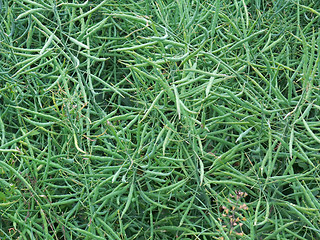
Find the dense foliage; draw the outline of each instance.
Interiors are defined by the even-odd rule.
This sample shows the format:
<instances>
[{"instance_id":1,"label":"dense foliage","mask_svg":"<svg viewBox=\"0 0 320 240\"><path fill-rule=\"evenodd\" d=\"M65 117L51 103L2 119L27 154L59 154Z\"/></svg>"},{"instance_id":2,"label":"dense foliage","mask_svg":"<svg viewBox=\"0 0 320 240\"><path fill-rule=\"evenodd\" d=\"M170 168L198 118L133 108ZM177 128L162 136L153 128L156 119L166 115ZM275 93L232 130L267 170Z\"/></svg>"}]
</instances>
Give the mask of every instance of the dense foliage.
<instances>
[{"instance_id":1,"label":"dense foliage","mask_svg":"<svg viewBox=\"0 0 320 240\"><path fill-rule=\"evenodd\" d=\"M317 1L213 0L140 0L67 1L63 0L0 0L0 239L293 239L320 239L319 165L320 135L320 75L319 52L320 5Z\"/></svg>"}]
</instances>

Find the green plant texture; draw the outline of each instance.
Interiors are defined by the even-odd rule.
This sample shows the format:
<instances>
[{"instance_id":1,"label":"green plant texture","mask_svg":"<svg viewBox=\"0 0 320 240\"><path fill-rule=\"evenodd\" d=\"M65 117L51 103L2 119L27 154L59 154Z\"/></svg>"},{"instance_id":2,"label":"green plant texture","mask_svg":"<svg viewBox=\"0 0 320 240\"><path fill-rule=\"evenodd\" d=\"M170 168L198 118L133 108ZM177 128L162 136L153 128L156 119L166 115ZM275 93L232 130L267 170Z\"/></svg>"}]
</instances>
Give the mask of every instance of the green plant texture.
<instances>
[{"instance_id":1,"label":"green plant texture","mask_svg":"<svg viewBox=\"0 0 320 240\"><path fill-rule=\"evenodd\" d=\"M241 239L320 239L320 176L319 172L320 148L320 3L316 0L128 0L0 0L0 239L60 239L109 240L176 239L226 240Z\"/></svg>"}]
</instances>

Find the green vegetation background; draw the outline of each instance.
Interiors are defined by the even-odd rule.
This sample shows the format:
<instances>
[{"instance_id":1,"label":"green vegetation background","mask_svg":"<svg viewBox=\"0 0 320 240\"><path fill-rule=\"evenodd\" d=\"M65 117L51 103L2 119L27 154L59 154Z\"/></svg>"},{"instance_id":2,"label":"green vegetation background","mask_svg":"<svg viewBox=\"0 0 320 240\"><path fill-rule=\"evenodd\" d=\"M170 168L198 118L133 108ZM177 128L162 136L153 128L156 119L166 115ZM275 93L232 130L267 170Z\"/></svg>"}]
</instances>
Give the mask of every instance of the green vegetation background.
<instances>
[{"instance_id":1,"label":"green vegetation background","mask_svg":"<svg viewBox=\"0 0 320 240\"><path fill-rule=\"evenodd\" d=\"M318 1L210 0L142 0L67 1L57 0L1 0L0 5L0 239L293 239L320 239L319 165L320 135L320 78L319 51L320 5Z\"/></svg>"}]
</instances>

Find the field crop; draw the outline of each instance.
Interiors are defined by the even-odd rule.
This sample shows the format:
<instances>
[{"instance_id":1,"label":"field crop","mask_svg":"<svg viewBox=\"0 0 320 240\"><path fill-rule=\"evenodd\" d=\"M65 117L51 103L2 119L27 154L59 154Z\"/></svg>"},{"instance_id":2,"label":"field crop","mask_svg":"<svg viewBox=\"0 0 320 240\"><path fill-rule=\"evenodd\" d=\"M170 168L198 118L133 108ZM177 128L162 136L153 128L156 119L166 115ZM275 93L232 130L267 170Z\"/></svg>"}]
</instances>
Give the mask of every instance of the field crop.
<instances>
[{"instance_id":1,"label":"field crop","mask_svg":"<svg viewBox=\"0 0 320 240\"><path fill-rule=\"evenodd\" d=\"M89 0L85 1L47 0L0 0L0 239L181 239L225 240L230 239L320 239L320 176L319 172L320 150L320 31L320 3L316 0L153 0Z\"/></svg>"}]
</instances>

